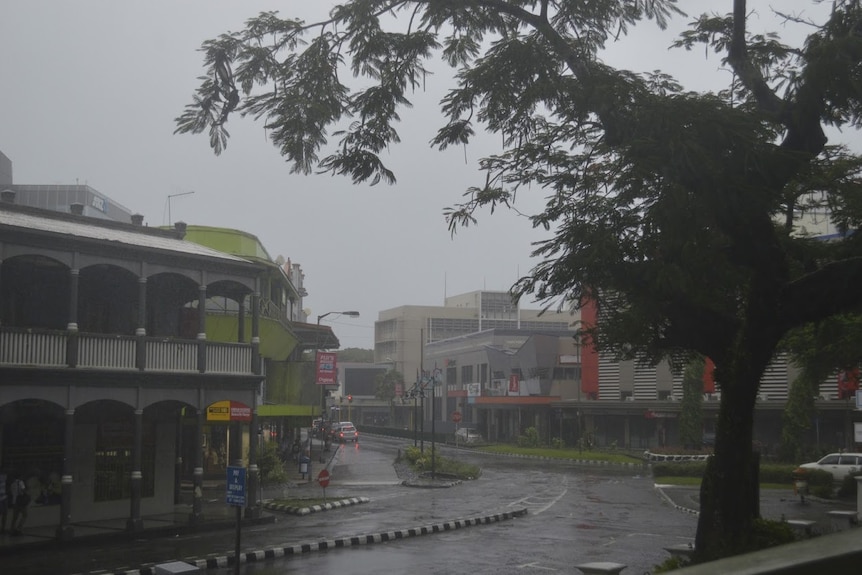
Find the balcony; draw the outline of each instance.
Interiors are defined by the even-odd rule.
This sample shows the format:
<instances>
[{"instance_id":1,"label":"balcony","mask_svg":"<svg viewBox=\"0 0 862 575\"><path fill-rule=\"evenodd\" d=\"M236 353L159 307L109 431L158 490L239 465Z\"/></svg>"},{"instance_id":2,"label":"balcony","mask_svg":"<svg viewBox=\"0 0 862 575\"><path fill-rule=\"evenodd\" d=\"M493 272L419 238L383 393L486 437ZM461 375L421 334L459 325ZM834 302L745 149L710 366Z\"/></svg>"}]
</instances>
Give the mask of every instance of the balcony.
<instances>
[{"instance_id":1,"label":"balcony","mask_svg":"<svg viewBox=\"0 0 862 575\"><path fill-rule=\"evenodd\" d=\"M115 335L78 333L74 335L58 331L10 328L0 328L0 366L8 366L41 368L73 367L87 369L120 370L154 372L227 374L236 375L252 375L252 346L248 344L216 342Z\"/></svg>"}]
</instances>

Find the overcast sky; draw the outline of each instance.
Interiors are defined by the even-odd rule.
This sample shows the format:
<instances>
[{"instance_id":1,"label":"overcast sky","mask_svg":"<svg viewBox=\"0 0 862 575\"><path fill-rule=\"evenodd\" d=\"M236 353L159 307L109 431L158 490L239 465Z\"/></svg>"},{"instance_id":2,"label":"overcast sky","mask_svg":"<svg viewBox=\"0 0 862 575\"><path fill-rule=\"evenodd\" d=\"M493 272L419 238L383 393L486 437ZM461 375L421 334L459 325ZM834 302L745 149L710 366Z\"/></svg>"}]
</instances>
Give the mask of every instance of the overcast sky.
<instances>
[{"instance_id":1,"label":"overcast sky","mask_svg":"<svg viewBox=\"0 0 862 575\"><path fill-rule=\"evenodd\" d=\"M269 142L261 124L233 117L228 126L231 136L226 153L215 157L205 136L173 135L174 121L189 101L202 72L201 43L222 33L241 29L246 19L264 10L278 10L282 16L320 20L336 2L329 0L4 0L0 9L0 150L11 159L16 184L87 184L157 226L174 221L239 229L256 235L273 258L281 255L303 266L310 320L330 311L359 310L360 318L326 317L344 347L373 348L373 326L380 310L405 305L442 305L445 296L483 289L505 290L538 263L530 258L531 243L546 236L532 229L525 217L510 213L481 214L479 225L449 236L442 209L459 202L466 187L482 183L475 167L479 158L496 150L497 139L485 136L468 148L436 152L427 146L440 122L436 104L446 87L445 67L414 100L416 105L397 128L403 141L386 159L398 178L397 185L354 186L346 178L290 175L288 166ZM676 76L690 89L722 88L730 79L714 55L665 50L674 36L646 23L633 36L607 53L605 62L635 70L661 69ZM722 12L731 11L732 1L681 0L681 5L692 17L708 6ZM814 0L779 0L781 10L823 11ZM535 190L518 195L523 211L537 210L546 193ZM765 25L770 22L769 2L749 2Z\"/></svg>"}]
</instances>

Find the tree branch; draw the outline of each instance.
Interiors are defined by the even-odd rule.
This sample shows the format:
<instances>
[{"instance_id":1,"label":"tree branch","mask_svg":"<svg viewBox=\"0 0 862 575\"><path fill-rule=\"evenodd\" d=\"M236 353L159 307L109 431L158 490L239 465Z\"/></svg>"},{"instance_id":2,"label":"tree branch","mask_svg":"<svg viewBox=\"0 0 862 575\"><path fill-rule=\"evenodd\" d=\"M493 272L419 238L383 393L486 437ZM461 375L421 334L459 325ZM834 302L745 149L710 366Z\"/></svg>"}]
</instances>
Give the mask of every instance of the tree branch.
<instances>
[{"instance_id":1,"label":"tree branch","mask_svg":"<svg viewBox=\"0 0 862 575\"><path fill-rule=\"evenodd\" d=\"M828 264L813 273L804 276L790 283L782 295L780 303L782 311L782 319L786 328L792 328L833 315L858 310L862 301L862 257L855 257Z\"/></svg>"}]
</instances>

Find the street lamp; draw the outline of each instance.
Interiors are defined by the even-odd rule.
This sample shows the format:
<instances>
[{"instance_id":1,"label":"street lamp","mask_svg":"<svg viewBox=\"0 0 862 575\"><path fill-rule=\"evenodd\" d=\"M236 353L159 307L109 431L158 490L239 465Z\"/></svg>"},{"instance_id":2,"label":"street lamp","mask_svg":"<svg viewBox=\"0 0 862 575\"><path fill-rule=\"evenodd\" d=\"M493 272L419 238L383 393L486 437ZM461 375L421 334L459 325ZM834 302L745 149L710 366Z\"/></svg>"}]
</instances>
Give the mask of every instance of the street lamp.
<instances>
[{"instance_id":1,"label":"street lamp","mask_svg":"<svg viewBox=\"0 0 862 575\"><path fill-rule=\"evenodd\" d=\"M317 316L317 325L319 326L322 319L332 314L349 316L350 317L359 317L359 312L354 310L348 311L331 311ZM326 391L325 386L321 385L321 416L325 419L327 419L326 400Z\"/></svg>"},{"instance_id":2,"label":"street lamp","mask_svg":"<svg viewBox=\"0 0 862 575\"><path fill-rule=\"evenodd\" d=\"M360 313L357 311L331 311L317 316L317 325L320 325L322 319L331 314L343 315L351 317L359 317Z\"/></svg>"}]
</instances>

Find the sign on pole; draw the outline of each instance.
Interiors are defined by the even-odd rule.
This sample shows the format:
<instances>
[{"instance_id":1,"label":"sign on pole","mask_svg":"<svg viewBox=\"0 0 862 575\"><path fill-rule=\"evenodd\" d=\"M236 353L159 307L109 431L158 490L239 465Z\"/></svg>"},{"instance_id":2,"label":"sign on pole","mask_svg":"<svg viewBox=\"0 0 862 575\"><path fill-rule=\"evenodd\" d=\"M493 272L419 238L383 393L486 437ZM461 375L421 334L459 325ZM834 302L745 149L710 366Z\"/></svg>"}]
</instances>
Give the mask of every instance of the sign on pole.
<instances>
[{"instance_id":1,"label":"sign on pole","mask_svg":"<svg viewBox=\"0 0 862 575\"><path fill-rule=\"evenodd\" d=\"M316 385L337 385L337 354L332 352L324 352L318 351L316 354Z\"/></svg>"},{"instance_id":2,"label":"sign on pole","mask_svg":"<svg viewBox=\"0 0 862 575\"><path fill-rule=\"evenodd\" d=\"M246 470L244 467L232 466L227 466L226 499L227 504L234 506L246 506Z\"/></svg>"}]
</instances>

